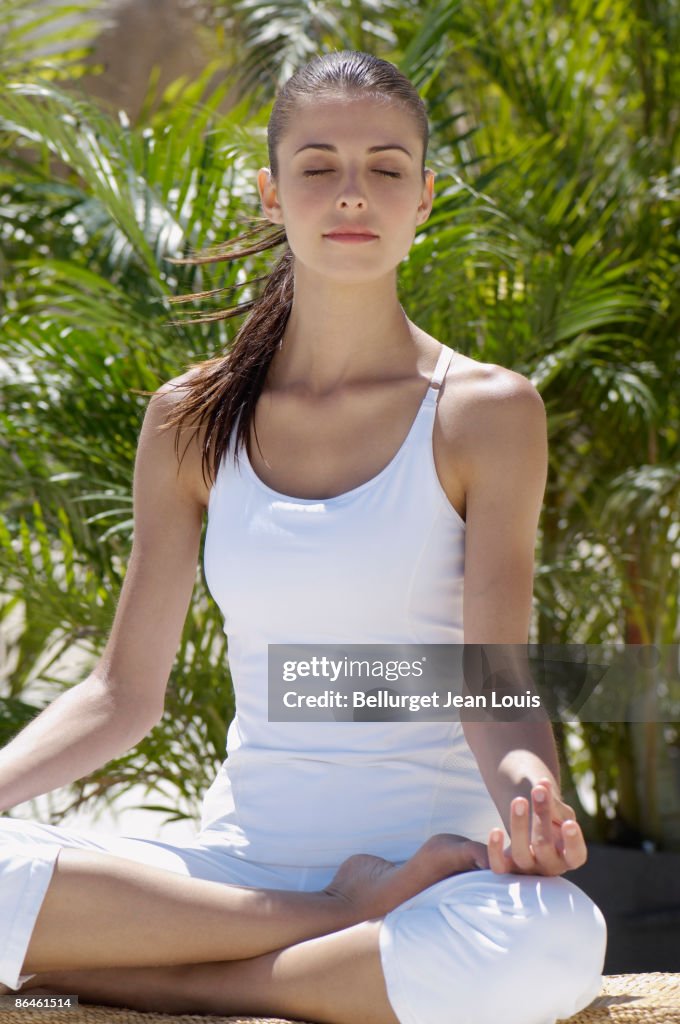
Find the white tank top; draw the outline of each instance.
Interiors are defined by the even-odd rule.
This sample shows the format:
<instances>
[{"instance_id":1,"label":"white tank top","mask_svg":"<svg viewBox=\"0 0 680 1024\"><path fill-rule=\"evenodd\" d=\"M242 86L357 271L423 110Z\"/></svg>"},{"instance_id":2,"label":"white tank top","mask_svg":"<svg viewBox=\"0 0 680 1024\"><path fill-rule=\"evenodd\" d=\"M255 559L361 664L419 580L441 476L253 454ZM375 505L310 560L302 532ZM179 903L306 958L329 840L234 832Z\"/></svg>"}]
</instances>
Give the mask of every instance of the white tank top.
<instances>
[{"instance_id":1,"label":"white tank top","mask_svg":"<svg viewBox=\"0 0 680 1024\"><path fill-rule=\"evenodd\" d=\"M366 482L338 496L317 500L291 497L271 489L256 474L243 447L234 467L233 436L209 497L204 563L207 584L223 615L237 710L227 735L227 757L203 801L201 832L218 832L238 856L262 863L307 866L335 865L354 852L372 853L396 861L406 860L431 833L452 832L485 842L490 828L502 824L458 722L268 722L268 644L454 644L463 642L462 613L465 524L448 500L436 474L432 438L439 389L454 352L443 346L432 379L407 437L387 466Z\"/></svg>"}]
</instances>

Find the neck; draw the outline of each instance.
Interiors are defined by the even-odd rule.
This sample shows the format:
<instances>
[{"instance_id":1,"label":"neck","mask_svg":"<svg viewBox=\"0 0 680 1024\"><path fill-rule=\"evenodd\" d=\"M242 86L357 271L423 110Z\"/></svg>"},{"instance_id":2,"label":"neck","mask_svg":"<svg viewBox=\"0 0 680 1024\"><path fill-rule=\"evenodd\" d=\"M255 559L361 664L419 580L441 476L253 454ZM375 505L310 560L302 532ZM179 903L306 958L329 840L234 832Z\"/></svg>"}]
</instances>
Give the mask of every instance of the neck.
<instances>
[{"instance_id":1,"label":"neck","mask_svg":"<svg viewBox=\"0 0 680 1024\"><path fill-rule=\"evenodd\" d=\"M297 388L319 396L354 382L384 376L386 365L399 370L414 365L416 357L415 326L411 324L400 304L396 287L396 272L385 278L361 283L345 284L307 273L305 268L296 268L294 299L280 348L275 355L270 368L269 385L278 389Z\"/></svg>"}]
</instances>

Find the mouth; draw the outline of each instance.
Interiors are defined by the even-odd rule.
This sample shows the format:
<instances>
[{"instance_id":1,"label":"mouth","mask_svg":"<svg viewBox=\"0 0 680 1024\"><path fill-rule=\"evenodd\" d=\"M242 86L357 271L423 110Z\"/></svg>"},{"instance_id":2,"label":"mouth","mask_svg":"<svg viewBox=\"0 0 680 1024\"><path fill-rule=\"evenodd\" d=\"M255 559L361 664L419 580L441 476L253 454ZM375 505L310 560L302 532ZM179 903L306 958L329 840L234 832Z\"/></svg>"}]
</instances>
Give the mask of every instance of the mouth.
<instances>
[{"instance_id":1,"label":"mouth","mask_svg":"<svg viewBox=\"0 0 680 1024\"><path fill-rule=\"evenodd\" d=\"M376 240L378 236L368 232L339 231L326 234L324 237L335 241L348 242L366 242Z\"/></svg>"}]
</instances>

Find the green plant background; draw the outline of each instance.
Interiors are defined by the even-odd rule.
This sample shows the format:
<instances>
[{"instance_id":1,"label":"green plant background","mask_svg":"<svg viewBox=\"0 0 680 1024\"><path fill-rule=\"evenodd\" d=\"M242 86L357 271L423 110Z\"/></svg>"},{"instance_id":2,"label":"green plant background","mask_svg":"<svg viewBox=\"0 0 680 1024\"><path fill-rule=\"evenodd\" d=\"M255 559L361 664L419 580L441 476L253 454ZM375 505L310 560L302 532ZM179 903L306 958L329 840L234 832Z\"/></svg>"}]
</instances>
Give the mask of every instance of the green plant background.
<instances>
[{"instance_id":1,"label":"green plant background","mask_svg":"<svg viewBox=\"0 0 680 1024\"><path fill-rule=\"evenodd\" d=\"M193 4L208 43L202 74L159 91L152 75L149 94L136 121L88 99L78 80L86 72L93 3L47 8L39 17L27 0L0 0L0 625L13 623L0 684L0 744L5 742L66 686L81 680L108 637L132 539L132 462L146 402L133 388L151 389L230 343L238 323L170 326L169 295L216 286L229 289L267 271L267 259L251 258L241 266L176 267L165 260L235 235L257 210L254 171L266 164L266 124L277 84L318 51L364 49L395 62L413 81L428 104L432 129L429 164L438 173L433 213L400 270L400 297L410 316L443 342L476 359L506 365L529 377L541 391L549 417L549 476L537 552L533 640L548 643L672 643L678 642L679 539L678 350L680 13L674 0L350 0L266 5L259 0ZM223 757L226 727L234 710L220 618L207 593L200 566L160 725L128 754L69 788L69 807L115 804L128 789L141 782L166 820L196 817L201 796ZM680 728L676 724L566 723L560 725L565 796L576 806L588 838L680 850ZM64 680L53 667L75 645L87 662L79 679ZM575 782L588 778L595 793L595 814L581 806ZM38 27L54 43L47 59L34 44Z\"/></svg>"}]
</instances>

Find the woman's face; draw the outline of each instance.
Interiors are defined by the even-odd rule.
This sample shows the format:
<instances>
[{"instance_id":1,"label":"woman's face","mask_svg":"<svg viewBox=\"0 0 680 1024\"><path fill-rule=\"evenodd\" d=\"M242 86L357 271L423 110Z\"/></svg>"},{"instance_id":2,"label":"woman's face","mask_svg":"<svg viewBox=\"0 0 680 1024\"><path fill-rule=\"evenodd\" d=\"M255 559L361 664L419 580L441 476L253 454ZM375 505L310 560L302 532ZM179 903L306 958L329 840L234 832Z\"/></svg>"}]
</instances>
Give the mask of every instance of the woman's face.
<instances>
[{"instance_id":1,"label":"woman's face","mask_svg":"<svg viewBox=\"0 0 680 1024\"><path fill-rule=\"evenodd\" d=\"M429 216L433 195L434 173L428 170L424 181L421 173L422 141L414 116L398 104L374 99L339 96L300 105L278 147L279 175L275 182L268 169L261 169L257 177L264 214L274 223L284 225L296 262L315 272L342 282L363 281L390 273L407 256L418 228ZM365 242L346 242L328 237L329 233L344 228L362 228L377 236Z\"/></svg>"}]
</instances>

